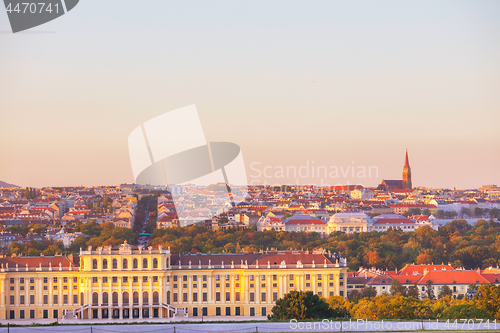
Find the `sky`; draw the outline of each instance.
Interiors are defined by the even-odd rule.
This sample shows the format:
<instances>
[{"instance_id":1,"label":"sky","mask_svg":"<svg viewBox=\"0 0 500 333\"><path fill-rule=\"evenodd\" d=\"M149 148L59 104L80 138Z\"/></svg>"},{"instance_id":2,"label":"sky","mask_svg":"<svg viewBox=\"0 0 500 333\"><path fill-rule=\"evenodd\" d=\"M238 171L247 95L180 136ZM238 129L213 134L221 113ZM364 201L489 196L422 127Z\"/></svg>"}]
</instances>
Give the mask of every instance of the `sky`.
<instances>
[{"instance_id":1,"label":"sky","mask_svg":"<svg viewBox=\"0 0 500 333\"><path fill-rule=\"evenodd\" d=\"M11 33L6 11L0 11L0 180L22 186L116 185L134 180L128 152L128 136L134 128L156 116L192 104L196 105L207 141L227 141L240 145L250 183L335 185L349 183L375 187L383 179L401 179L405 150L408 149L414 186L457 188L476 188L485 184L500 184L500 1L180 1L82 0L71 12L51 22L17 34ZM318 165L327 168L329 174L311 175Z\"/></svg>"}]
</instances>

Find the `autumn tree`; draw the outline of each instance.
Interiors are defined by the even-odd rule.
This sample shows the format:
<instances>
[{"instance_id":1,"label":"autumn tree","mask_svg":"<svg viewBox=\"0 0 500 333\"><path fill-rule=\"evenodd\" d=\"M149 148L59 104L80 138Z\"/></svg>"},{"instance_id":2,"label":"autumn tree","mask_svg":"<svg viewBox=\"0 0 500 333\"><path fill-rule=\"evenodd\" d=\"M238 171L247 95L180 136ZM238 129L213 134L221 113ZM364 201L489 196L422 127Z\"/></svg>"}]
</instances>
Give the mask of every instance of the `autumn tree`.
<instances>
[{"instance_id":1,"label":"autumn tree","mask_svg":"<svg viewBox=\"0 0 500 333\"><path fill-rule=\"evenodd\" d=\"M452 296L452 291L450 287L446 285L444 285L443 287L442 285L440 292L438 294L438 298L443 298L447 296Z\"/></svg>"},{"instance_id":2,"label":"autumn tree","mask_svg":"<svg viewBox=\"0 0 500 333\"><path fill-rule=\"evenodd\" d=\"M477 292L475 296L473 297L474 305L480 309L486 310L491 317L500 320L500 287L491 284L489 285L483 285L479 287Z\"/></svg>"},{"instance_id":3,"label":"autumn tree","mask_svg":"<svg viewBox=\"0 0 500 333\"><path fill-rule=\"evenodd\" d=\"M391 295L394 296L398 294L403 295L401 296L406 296L407 292L406 288L402 285L400 281L396 279L393 279L391 283L390 292Z\"/></svg>"},{"instance_id":4,"label":"autumn tree","mask_svg":"<svg viewBox=\"0 0 500 333\"><path fill-rule=\"evenodd\" d=\"M432 263L432 256L426 253L422 253L417 256L417 260L416 261L418 265L428 265Z\"/></svg>"},{"instance_id":5,"label":"autumn tree","mask_svg":"<svg viewBox=\"0 0 500 333\"><path fill-rule=\"evenodd\" d=\"M484 309L479 308L474 305L470 304L454 304L448 308L443 311L442 318L445 319L454 319L458 320L467 318L470 319L487 319L491 318L488 312Z\"/></svg>"},{"instance_id":6,"label":"autumn tree","mask_svg":"<svg viewBox=\"0 0 500 333\"><path fill-rule=\"evenodd\" d=\"M365 285L361 290L362 297L365 298L371 298L376 296L377 294L377 292L375 288L371 286L367 286Z\"/></svg>"},{"instance_id":7,"label":"autumn tree","mask_svg":"<svg viewBox=\"0 0 500 333\"><path fill-rule=\"evenodd\" d=\"M407 291L407 295L408 297L419 298L419 291L418 286L415 282L415 284L409 287L408 287Z\"/></svg>"},{"instance_id":8,"label":"autumn tree","mask_svg":"<svg viewBox=\"0 0 500 333\"><path fill-rule=\"evenodd\" d=\"M434 298L433 282L431 280L427 280L426 283L426 294L428 299L433 300Z\"/></svg>"},{"instance_id":9,"label":"autumn tree","mask_svg":"<svg viewBox=\"0 0 500 333\"><path fill-rule=\"evenodd\" d=\"M284 297L278 300L271 310L272 314L269 319L283 320L298 319L296 320L319 319L330 318L335 316L334 310L330 308L327 302L311 291L296 291L294 290L284 295Z\"/></svg>"}]
</instances>

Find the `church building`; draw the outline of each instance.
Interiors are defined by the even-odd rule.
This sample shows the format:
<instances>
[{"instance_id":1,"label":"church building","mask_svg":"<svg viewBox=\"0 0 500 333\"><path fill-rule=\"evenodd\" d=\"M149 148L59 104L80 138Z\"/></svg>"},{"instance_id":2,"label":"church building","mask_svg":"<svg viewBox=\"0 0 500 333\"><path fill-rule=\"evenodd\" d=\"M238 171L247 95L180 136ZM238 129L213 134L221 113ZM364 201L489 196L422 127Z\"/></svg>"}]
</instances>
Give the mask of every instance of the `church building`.
<instances>
[{"instance_id":1,"label":"church building","mask_svg":"<svg viewBox=\"0 0 500 333\"><path fill-rule=\"evenodd\" d=\"M404 164L402 176L402 180L382 180L381 185L380 183L376 190L389 191L400 189L412 189L411 173L411 169L409 163L408 155L408 151L406 150L405 164Z\"/></svg>"}]
</instances>

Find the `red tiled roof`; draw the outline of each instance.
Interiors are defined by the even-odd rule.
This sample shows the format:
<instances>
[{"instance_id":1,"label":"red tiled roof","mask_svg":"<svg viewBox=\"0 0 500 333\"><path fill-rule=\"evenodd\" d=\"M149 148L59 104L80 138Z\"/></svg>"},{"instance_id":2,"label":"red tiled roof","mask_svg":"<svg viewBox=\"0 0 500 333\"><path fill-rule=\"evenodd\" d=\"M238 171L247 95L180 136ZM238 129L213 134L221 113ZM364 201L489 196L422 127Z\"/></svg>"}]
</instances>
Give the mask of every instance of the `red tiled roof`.
<instances>
[{"instance_id":1,"label":"red tiled roof","mask_svg":"<svg viewBox=\"0 0 500 333\"><path fill-rule=\"evenodd\" d=\"M397 280L403 284L413 284L418 282L422 277L422 275L408 275L404 274L406 275L391 275L392 278Z\"/></svg>"},{"instance_id":2,"label":"red tiled roof","mask_svg":"<svg viewBox=\"0 0 500 333\"><path fill-rule=\"evenodd\" d=\"M429 271L418 283L419 285L426 284L427 280L431 280L434 285L443 284L453 284L455 283L460 284L483 283L489 284L489 282L487 279L480 275L477 271L463 270L445 271L438 270L434 271Z\"/></svg>"},{"instance_id":3,"label":"red tiled roof","mask_svg":"<svg viewBox=\"0 0 500 333\"><path fill-rule=\"evenodd\" d=\"M491 283L500 283L500 275L494 274L481 274L483 277Z\"/></svg>"},{"instance_id":4,"label":"red tiled roof","mask_svg":"<svg viewBox=\"0 0 500 333\"><path fill-rule=\"evenodd\" d=\"M27 264L29 268L33 268L37 267L41 264L42 267L49 267L49 262L52 267L59 267L60 262L62 267L74 267L78 265L79 261L79 257L74 257L72 263L68 257L58 256L48 256L44 257L10 257L0 258L0 264L2 264L5 268L7 263L10 268L15 268L17 263L20 269L25 268Z\"/></svg>"},{"instance_id":5,"label":"red tiled roof","mask_svg":"<svg viewBox=\"0 0 500 333\"><path fill-rule=\"evenodd\" d=\"M401 269L399 273L399 275L413 275L414 273L418 273L422 275L424 274L424 271L428 271L441 270L454 271L453 267L449 265L407 265Z\"/></svg>"}]
</instances>

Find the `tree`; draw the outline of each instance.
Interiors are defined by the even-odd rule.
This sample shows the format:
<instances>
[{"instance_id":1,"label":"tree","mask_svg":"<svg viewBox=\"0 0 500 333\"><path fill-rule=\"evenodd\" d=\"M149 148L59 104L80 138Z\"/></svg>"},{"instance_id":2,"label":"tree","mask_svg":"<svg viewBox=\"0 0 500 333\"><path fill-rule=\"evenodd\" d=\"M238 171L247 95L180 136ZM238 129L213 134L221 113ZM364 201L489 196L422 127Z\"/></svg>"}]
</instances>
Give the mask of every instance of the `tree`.
<instances>
[{"instance_id":1,"label":"tree","mask_svg":"<svg viewBox=\"0 0 500 333\"><path fill-rule=\"evenodd\" d=\"M422 210L421 209L416 207L417 208L410 208L408 212L410 216L415 215L420 215L422 214Z\"/></svg>"},{"instance_id":2,"label":"tree","mask_svg":"<svg viewBox=\"0 0 500 333\"><path fill-rule=\"evenodd\" d=\"M409 287L407 291L407 295L408 297L419 298L419 290L417 285L415 282L415 284Z\"/></svg>"},{"instance_id":3,"label":"tree","mask_svg":"<svg viewBox=\"0 0 500 333\"><path fill-rule=\"evenodd\" d=\"M285 294L283 298L278 300L275 306L271 309L272 314L268 319L283 320L287 320L294 319L298 320L317 319L331 318L335 315L334 310L330 308L327 302L311 291L303 292L305 291L291 291L290 293Z\"/></svg>"},{"instance_id":4,"label":"tree","mask_svg":"<svg viewBox=\"0 0 500 333\"><path fill-rule=\"evenodd\" d=\"M443 298L447 296L452 296L452 291L450 287L446 285L445 285L441 287L441 291L438 294L438 298Z\"/></svg>"},{"instance_id":5,"label":"tree","mask_svg":"<svg viewBox=\"0 0 500 333\"><path fill-rule=\"evenodd\" d=\"M329 304L330 308L334 310L335 314L334 316L338 318L341 317L348 317L349 315L349 310L351 306L351 304L348 300L341 296L332 296L327 299L327 303Z\"/></svg>"},{"instance_id":6,"label":"tree","mask_svg":"<svg viewBox=\"0 0 500 333\"><path fill-rule=\"evenodd\" d=\"M471 215L471 210L468 208L462 208L461 213L462 216L465 216L470 217Z\"/></svg>"},{"instance_id":7,"label":"tree","mask_svg":"<svg viewBox=\"0 0 500 333\"><path fill-rule=\"evenodd\" d=\"M115 224L112 222L105 222L101 224L102 229L111 229L115 228Z\"/></svg>"},{"instance_id":8,"label":"tree","mask_svg":"<svg viewBox=\"0 0 500 333\"><path fill-rule=\"evenodd\" d=\"M434 298L433 284L432 280L427 280L426 285L426 294L428 299L433 300Z\"/></svg>"},{"instance_id":9,"label":"tree","mask_svg":"<svg viewBox=\"0 0 500 333\"><path fill-rule=\"evenodd\" d=\"M492 208L489 213L491 217L499 218L500 216L500 209L496 208Z\"/></svg>"},{"instance_id":10,"label":"tree","mask_svg":"<svg viewBox=\"0 0 500 333\"><path fill-rule=\"evenodd\" d=\"M365 298L371 298L376 296L377 294L377 292L375 288L371 286L366 286L366 284L362 290L361 288L362 297Z\"/></svg>"},{"instance_id":11,"label":"tree","mask_svg":"<svg viewBox=\"0 0 500 333\"><path fill-rule=\"evenodd\" d=\"M426 253L422 253L417 256L417 260L416 260L418 265L428 265L432 263L432 256Z\"/></svg>"},{"instance_id":12,"label":"tree","mask_svg":"<svg viewBox=\"0 0 500 333\"><path fill-rule=\"evenodd\" d=\"M475 307L486 310L490 316L496 319L500 319L500 287L499 287L492 284L488 285L483 285L479 287L478 291L473 299Z\"/></svg>"},{"instance_id":13,"label":"tree","mask_svg":"<svg viewBox=\"0 0 500 333\"><path fill-rule=\"evenodd\" d=\"M407 292L406 288L402 285L400 281L396 279L393 279L391 283L390 292L391 295L394 296L398 294L401 294L402 296L406 296Z\"/></svg>"},{"instance_id":14,"label":"tree","mask_svg":"<svg viewBox=\"0 0 500 333\"><path fill-rule=\"evenodd\" d=\"M444 319L456 319L458 320L466 318L471 319L488 319L491 317L486 310L477 307L471 304L456 304L444 310L442 317Z\"/></svg>"},{"instance_id":15,"label":"tree","mask_svg":"<svg viewBox=\"0 0 500 333\"><path fill-rule=\"evenodd\" d=\"M46 226L40 223L36 223L31 229L31 232L34 233L41 235L45 233L47 228Z\"/></svg>"}]
</instances>

